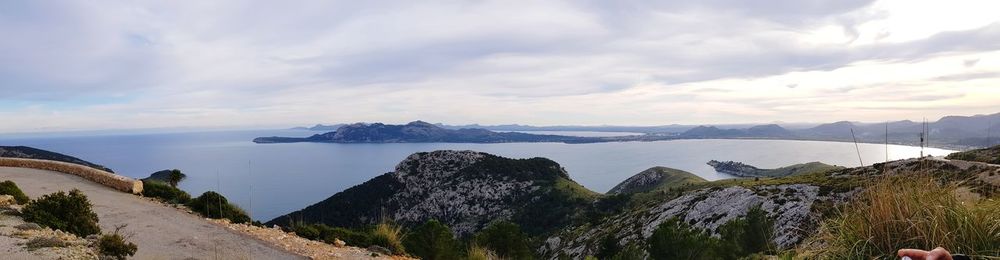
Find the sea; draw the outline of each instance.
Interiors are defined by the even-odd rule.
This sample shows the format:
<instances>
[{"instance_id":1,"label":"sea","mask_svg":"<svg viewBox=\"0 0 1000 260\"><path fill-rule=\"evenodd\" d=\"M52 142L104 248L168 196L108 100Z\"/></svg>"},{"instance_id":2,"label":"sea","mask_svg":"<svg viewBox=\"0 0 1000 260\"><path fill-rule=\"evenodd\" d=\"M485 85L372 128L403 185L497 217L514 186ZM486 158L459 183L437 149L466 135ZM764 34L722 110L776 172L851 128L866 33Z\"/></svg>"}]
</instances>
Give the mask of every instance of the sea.
<instances>
[{"instance_id":1,"label":"sea","mask_svg":"<svg viewBox=\"0 0 1000 260\"><path fill-rule=\"evenodd\" d=\"M919 156L921 148L901 145L861 144L822 141L707 139L645 142L624 142L583 144L537 143L466 144L446 143L333 144L321 143L255 144L251 140L257 136L307 136L318 133L305 130L228 130L218 131L171 133L38 135L0 135L0 145L24 145L66 154L109 167L119 174L135 178L143 178L158 170L179 169L188 176L178 187L196 196L208 190L218 191L249 212L255 220L267 221L323 200L334 194L379 175L393 171L396 165L410 154L438 150L474 150L512 158L546 157L557 162L567 170L571 178L591 190L603 193L632 175L654 166L663 166L689 171L708 180L734 178L729 175L716 172L706 164L709 160L733 160L764 168L773 168L799 163L818 161L830 164L850 167ZM584 136L628 135L637 133L575 132L560 132L547 131L533 133ZM924 147L924 154L943 156L955 151Z\"/></svg>"}]
</instances>

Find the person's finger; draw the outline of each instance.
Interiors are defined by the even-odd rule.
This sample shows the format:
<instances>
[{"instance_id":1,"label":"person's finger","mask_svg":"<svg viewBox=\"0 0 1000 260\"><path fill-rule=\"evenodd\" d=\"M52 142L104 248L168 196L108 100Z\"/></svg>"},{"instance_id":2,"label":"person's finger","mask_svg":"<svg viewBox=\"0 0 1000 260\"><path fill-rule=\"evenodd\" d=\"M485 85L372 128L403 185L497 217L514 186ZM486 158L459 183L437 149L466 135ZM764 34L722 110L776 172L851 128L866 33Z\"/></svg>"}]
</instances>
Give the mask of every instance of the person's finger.
<instances>
[{"instance_id":1,"label":"person's finger","mask_svg":"<svg viewBox=\"0 0 1000 260\"><path fill-rule=\"evenodd\" d=\"M949 252L945 249L941 247L938 247L928 252L926 259L927 260L953 260Z\"/></svg>"},{"instance_id":2,"label":"person's finger","mask_svg":"<svg viewBox=\"0 0 1000 260\"><path fill-rule=\"evenodd\" d=\"M930 252L918 249L901 249L897 251L897 255L900 257L908 257L914 260L926 260L929 253Z\"/></svg>"}]
</instances>

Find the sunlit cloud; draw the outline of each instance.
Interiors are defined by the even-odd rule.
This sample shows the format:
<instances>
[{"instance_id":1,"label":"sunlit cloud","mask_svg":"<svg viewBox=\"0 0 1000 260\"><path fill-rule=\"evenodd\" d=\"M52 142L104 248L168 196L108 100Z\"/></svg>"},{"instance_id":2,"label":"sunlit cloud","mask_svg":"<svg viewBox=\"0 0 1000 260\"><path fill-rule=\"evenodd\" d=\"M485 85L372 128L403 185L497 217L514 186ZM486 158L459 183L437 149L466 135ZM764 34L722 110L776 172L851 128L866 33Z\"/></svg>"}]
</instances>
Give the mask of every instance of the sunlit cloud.
<instances>
[{"instance_id":1,"label":"sunlit cloud","mask_svg":"<svg viewBox=\"0 0 1000 260\"><path fill-rule=\"evenodd\" d=\"M359 121L405 122L418 119L455 124L622 124L631 125L789 122L880 121L1000 112L1000 20L995 13L1000 4L987 1L850 1L798 0L758 2L717 0L713 1L617 1L611 2L549 1L526 4L507 1L428 3L385 1L308 1L248 3L241 1L164 2L84 1L0 3L0 46L0 132L177 127L269 127Z\"/></svg>"}]
</instances>

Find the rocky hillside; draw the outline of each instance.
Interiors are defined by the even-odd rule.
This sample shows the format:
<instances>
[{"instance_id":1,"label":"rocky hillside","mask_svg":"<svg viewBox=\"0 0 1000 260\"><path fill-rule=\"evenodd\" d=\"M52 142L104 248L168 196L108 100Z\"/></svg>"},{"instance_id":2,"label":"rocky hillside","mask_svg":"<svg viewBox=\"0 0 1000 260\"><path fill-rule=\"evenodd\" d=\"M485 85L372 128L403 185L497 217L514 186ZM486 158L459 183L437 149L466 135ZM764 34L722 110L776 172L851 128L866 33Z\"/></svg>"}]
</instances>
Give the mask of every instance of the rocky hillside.
<instances>
[{"instance_id":1,"label":"rocky hillside","mask_svg":"<svg viewBox=\"0 0 1000 260\"><path fill-rule=\"evenodd\" d=\"M481 229L494 220L509 220L520 225L528 234L541 234L551 232L569 223L596 199L597 195L571 180L560 165L545 158L511 159L473 151L436 151L412 154L397 165L395 171L379 176L360 185L348 189L309 207L271 220L267 224L287 225L293 221L309 223L324 223L332 226L357 227L376 223L384 216L406 226L423 223L430 219L436 219L450 226L454 232L463 237Z\"/></svg>"},{"instance_id":2,"label":"rocky hillside","mask_svg":"<svg viewBox=\"0 0 1000 260\"><path fill-rule=\"evenodd\" d=\"M635 194L627 210L599 221L584 223L565 228L561 233L547 238L539 250L547 258L568 257L577 259L596 254L602 247L602 241L614 241L620 247L638 245L641 249L658 225L672 218L677 218L696 228L716 233L721 225L731 220L745 216L751 207L760 206L774 221L774 244L783 249L794 248L810 236L817 233L819 223L834 212L836 207L850 200L863 189L865 184L884 174L900 175L928 173L947 181L965 187L978 196L992 197L1000 185L1000 167L980 163L926 159L909 159L871 166L810 173L782 178L744 179L732 179L681 186L681 190L673 191L661 190Z\"/></svg>"},{"instance_id":3,"label":"rocky hillside","mask_svg":"<svg viewBox=\"0 0 1000 260\"><path fill-rule=\"evenodd\" d=\"M113 172L112 170L106 167L83 160L72 156L25 146L0 146L0 157L35 159L58 161L82 165L109 172Z\"/></svg>"},{"instance_id":4,"label":"rocky hillside","mask_svg":"<svg viewBox=\"0 0 1000 260\"><path fill-rule=\"evenodd\" d=\"M950 159L972 161L982 162L986 163L995 164L1000 164L1000 145L987 148L952 153L945 158Z\"/></svg>"},{"instance_id":5,"label":"rocky hillside","mask_svg":"<svg viewBox=\"0 0 1000 260\"><path fill-rule=\"evenodd\" d=\"M658 166L650 168L639 173L614 186L608 193L609 195L620 194L630 194L647 192L655 190L664 190L672 188L676 188L687 184L707 182L706 180L689 172L665 167Z\"/></svg>"},{"instance_id":6,"label":"rocky hillside","mask_svg":"<svg viewBox=\"0 0 1000 260\"><path fill-rule=\"evenodd\" d=\"M787 167L778 169L824 168L781 177L741 178L709 182L684 171L663 167L653 167L628 178L605 195L594 193L573 182L557 163L543 158L513 159L472 151L436 151L413 154L398 164L395 170L344 191L309 207L272 220L266 224L288 225L292 222L319 223L340 227L362 227L376 223L385 217L408 228L434 218L446 224L460 237L467 237L494 221L509 220L519 225L531 237L538 256L551 259L567 257L577 259L597 255L608 247L648 249L648 241L659 225L675 218L697 230L703 230L718 236L721 228L739 219L747 218L751 209L760 208L773 223L767 225L774 234L769 241L779 249L794 249L819 232L819 226L840 207L862 192L868 184L886 175L931 175L938 180L962 187L971 196L993 198L1000 185L1000 166L976 162L927 158L903 160L857 168Z\"/></svg>"},{"instance_id":7,"label":"rocky hillside","mask_svg":"<svg viewBox=\"0 0 1000 260\"><path fill-rule=\"evenodd\" d=\"M763 169L739 162L731 161L724 161L710 160L707 164L713 167L717 172L724 173L740 177L783 177L814 172L829 171L843 169L843 167L830 165L819 162L813 162L798 164L772 169Z\"/></svg>"}]
</instances>

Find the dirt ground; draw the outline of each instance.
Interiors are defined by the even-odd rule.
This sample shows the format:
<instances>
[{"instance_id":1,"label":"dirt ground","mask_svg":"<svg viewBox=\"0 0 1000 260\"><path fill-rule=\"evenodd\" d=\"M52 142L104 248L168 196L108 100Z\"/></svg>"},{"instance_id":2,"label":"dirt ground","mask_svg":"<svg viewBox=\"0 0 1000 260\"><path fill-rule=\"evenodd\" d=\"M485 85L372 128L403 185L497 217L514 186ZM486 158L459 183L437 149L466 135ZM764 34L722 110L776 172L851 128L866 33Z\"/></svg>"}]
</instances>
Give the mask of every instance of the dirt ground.
<instances>
[{"instance_id":1,"label":"dirt ground","mask_svg":"<svg viewBox=\"0 0 1000 260\"><path fill-rule=\"evenodd\" d=\"M0 180L10 180L15 182L27 195L33 199L45 194L61 191L68 191L74 188L81 190L90 200L94 206L93 210L97 213L102 230L113 231L116 225L127 224L124 232L134 234L131 239L139 247L134 259L305 259L304 257L293 254L262 241L171 207L133 195L114 190L72 175L50 171L22 168L0 167ZM0 248L0 252L12 252L8 249ZM0 243L1 247L11 243Z\"/></svg>"}]
</instances>

